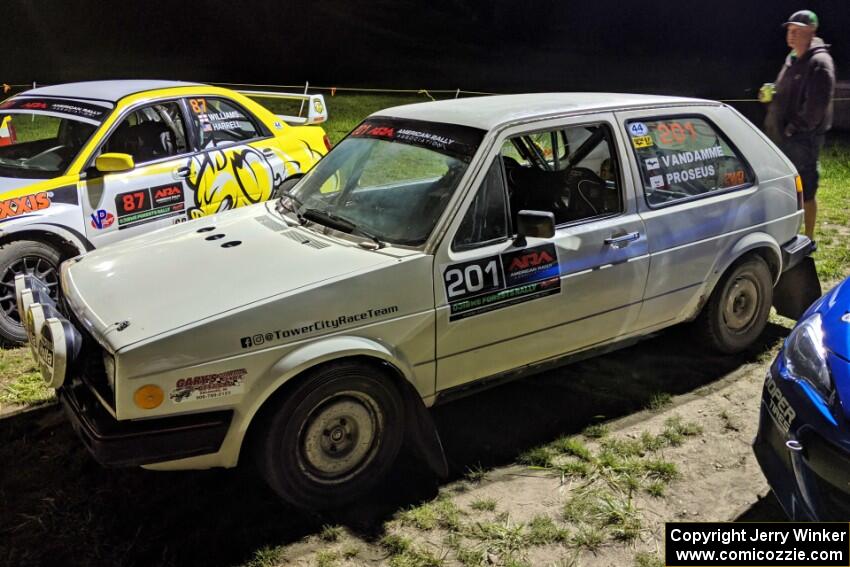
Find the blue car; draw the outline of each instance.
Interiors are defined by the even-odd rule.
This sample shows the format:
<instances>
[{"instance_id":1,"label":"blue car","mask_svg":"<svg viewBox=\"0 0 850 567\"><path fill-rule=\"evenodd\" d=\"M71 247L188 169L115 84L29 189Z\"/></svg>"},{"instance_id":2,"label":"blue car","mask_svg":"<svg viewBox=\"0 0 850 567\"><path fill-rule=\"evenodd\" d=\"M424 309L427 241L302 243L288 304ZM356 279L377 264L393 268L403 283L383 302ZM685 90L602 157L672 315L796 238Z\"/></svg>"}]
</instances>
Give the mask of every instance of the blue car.
<instances>
[{"instance_id":1,"label":"blue car","mask_svg":"<svg viewBox=\"0 0 850 567\"><path fill-rule=\"evenodd\" d=\"M763 390L758 434L754 442L754 451L764 474L787 515L793 520L850 520L850 277L812 304L799 320L771 366Z\"/></svg>"}]
</instances>

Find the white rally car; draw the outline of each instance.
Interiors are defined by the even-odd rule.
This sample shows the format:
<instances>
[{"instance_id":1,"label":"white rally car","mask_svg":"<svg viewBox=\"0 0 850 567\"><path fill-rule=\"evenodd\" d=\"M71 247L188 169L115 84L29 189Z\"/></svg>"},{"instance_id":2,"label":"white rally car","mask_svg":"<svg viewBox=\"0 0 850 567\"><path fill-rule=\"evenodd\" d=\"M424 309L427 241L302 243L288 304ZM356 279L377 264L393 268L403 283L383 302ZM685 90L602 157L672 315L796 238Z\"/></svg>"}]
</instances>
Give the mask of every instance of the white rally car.
<instances>
[{"instance_id":1,"label":"white rally car","mask_svg":"<svg viewBox=\"0 0 850 567\"><path fill-rule=\"evenodd\" d=\"M731 107L711 101L671 97L600 94L536 94L443 101L387 109L366 119L280 200L219 214L95 251L62 265L61 281L66 302L57 306L39 283L20 276L16 281L18 298L43 375L59 395L77 432L100 463L166 470L235 466L243 452L251 450L271 488L297 507L320 508L345 503L381 480L406 437L437 471L446 465L426 408L486 385L630 342L673 324L693 320L706 345L729 353L748 347L765 328L775 285L807 262L812 242L797 234L803 216L799 181L793 166L762 134ZM800 311L786 302L782 312Z\"/></svg>"}]
</instances>

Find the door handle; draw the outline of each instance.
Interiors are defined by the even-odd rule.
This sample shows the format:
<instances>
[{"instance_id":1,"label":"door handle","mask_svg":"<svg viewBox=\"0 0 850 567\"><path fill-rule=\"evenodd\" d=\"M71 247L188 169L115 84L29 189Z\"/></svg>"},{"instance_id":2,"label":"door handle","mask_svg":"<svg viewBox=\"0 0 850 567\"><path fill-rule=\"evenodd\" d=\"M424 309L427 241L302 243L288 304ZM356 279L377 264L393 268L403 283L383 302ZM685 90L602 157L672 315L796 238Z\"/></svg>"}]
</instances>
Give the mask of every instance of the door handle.
<instances>
[{"instance_id":1,"label":"door handle","mask_svg":"<svg viewBox=\"0 0 850 567\"><path fill-rule=\"evenodd\" d=\"M174 176L177 178L186 178L190 175L191 171L190 166L183 166L174 170Z\"/></svg>"},{"instance_id":2,"label":"door handle","mask_svg":"<svg viewBox=\"0 0 850 567\"><path fill-rule=\"evenodd\" d=\"M626 245L631 242L639 239L640 235L639 232L634 232L632 233L628 233L616 236L612 236L604 240L604 244L609 246L618 247Z\"/></svg>"}]
</instances>

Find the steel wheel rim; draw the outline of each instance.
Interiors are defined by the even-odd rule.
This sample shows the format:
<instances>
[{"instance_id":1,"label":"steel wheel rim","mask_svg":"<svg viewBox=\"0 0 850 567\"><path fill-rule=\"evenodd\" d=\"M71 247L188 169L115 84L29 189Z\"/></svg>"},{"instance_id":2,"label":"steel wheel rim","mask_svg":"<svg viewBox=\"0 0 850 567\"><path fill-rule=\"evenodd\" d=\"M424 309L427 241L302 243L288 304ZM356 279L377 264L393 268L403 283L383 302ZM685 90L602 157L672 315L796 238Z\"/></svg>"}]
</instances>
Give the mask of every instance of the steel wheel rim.
<instances>
[{"instance_id":1,"label":"steel wheel rim","mask_svg":"<svg viewBox=\"0 0 850 567\"><path fill-rule=\"evenodd\" d=\"M314 481L327 484L337 484L354 476L366 468L376 456L383 435L384 415L375 399L363 392L347 391L334 394L316 405L310 412L299 434L298 446L299 467Z\"/></svg>"},{"instance_id":2,"label":"steel wheel rim","mask_svg":"<svg viewBox=\"0 0 850 567\"><path fill-rule=\"evenodd\" d=\"M0 281L0 294L0 308L4 317L20 324L22 320L18 311L15 293L15 276L20 275L30 275L34 276L47 286L51 296L54 300L58 300L58 290L59 280L56 268L51 262L41 256L29 255L15 260L4 272Z\"/></svg>"},{"instance_id":3,"label":"steel wheel rim","mask_svg":"<svg viewBox=\"0 0 850 567\"><path fill-rule=\"evenodd\" d=\"M729 289L724 306L723 315L727 327L730 331L738 333L746 332L754 324L760 305L760 295L757 282L749 276L743 276L736 279Z\"/></svg>"}]
</instances>

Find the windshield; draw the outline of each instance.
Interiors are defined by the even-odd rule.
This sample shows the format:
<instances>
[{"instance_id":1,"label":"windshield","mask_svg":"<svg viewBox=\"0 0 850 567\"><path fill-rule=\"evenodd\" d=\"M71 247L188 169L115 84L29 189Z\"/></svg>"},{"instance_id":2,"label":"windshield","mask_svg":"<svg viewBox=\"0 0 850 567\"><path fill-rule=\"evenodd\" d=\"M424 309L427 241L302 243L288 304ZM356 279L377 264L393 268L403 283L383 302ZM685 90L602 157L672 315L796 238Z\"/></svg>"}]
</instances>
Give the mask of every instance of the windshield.
<instances>
[{"instance_id":1,"label":"windshield","mask_svg":"<svg viewBox=\"0 0 850 567\"><path fill-rule=\"evenodd\" d=\"M370 118L359 126L312 169L282 203L301 218L352 233L358 232L382 242L415 246L423 244L430 234L456 188L483 136L483 131L467 127L409 120Z\"/></svg>"},{"instance_id":2,"label":"windshield","mask_svg":"<svg viewBox=\"0 0 850 567\"><path fill-rule=\"evenodd\" d=\"M109 113L109 108L71 100L47 99L13 98L0 104L0 177L48 179L64 173L76 156L98 127L100 123Z\"/></svg>"}]
</instances>

